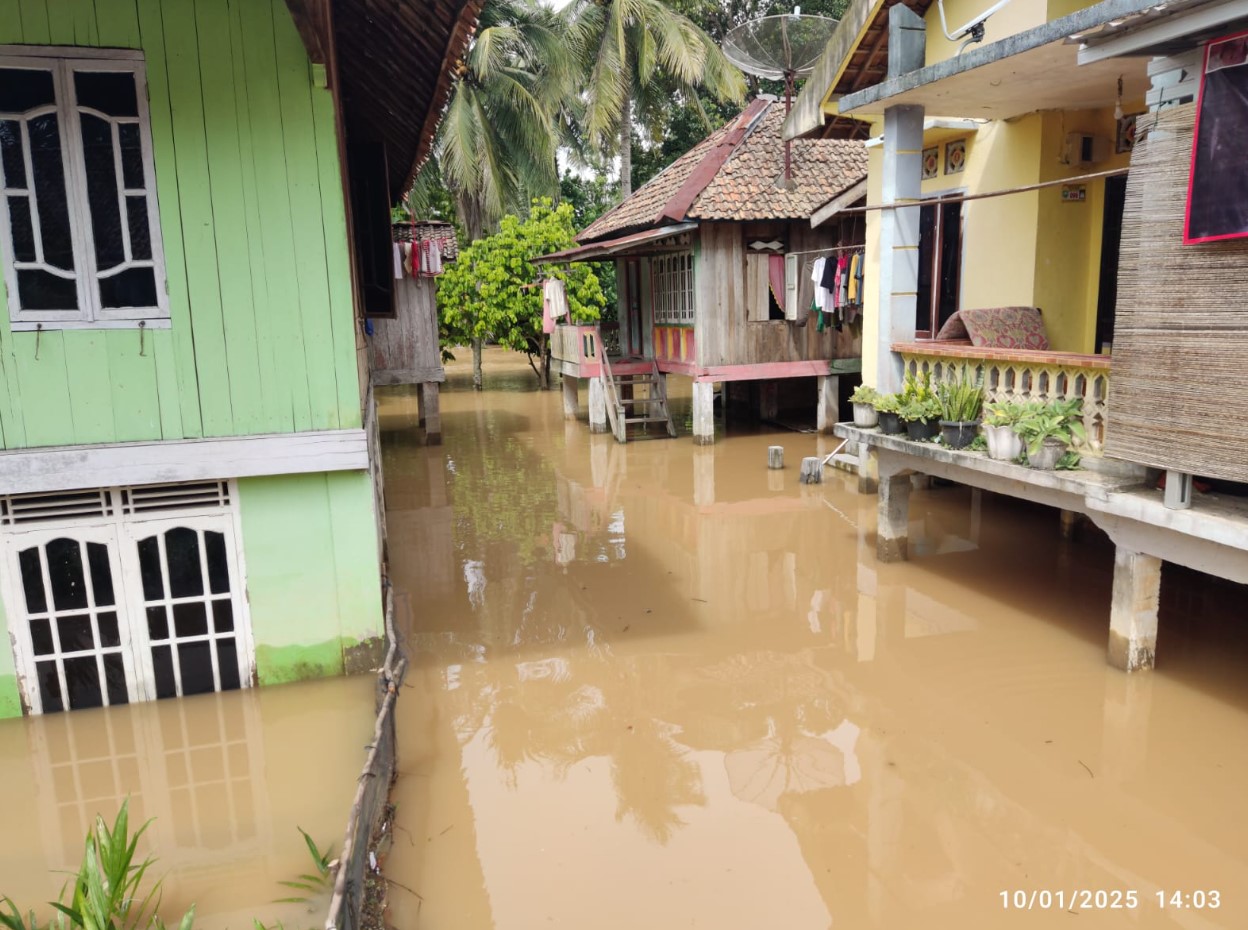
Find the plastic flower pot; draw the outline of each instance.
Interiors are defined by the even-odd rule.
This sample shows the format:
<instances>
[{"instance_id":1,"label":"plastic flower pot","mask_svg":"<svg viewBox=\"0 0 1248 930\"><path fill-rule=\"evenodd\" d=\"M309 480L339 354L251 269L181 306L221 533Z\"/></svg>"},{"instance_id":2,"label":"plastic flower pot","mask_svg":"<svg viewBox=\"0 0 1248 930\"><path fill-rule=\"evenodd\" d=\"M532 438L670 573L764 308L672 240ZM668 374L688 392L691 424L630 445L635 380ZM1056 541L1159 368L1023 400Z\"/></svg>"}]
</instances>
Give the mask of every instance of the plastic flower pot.
<instances>
[{"instance_id":1,"label":"plastic flower pot","mask_svg":"<svg viewBox=\"0 0 1248 930\"><path fill-rule=\"evenodd\" d=\"M880 431L886 435L897 435L905 432L905 425L897 413L879 412L878 417L878 423Z\"/></svg>"},{"instance_id":2,"label":"plastic flower pot","mask_svg":"<svg viewBox=\"0 0 1248 930\"><path fill-rule=\"evenodd\" d=\"M1023 450L1023 444L1020 436L1009 426L984 426L984 433L987 441L989 457L995 460L1012 461L1020 457Z\"/></svg>"},{"instance_id":3,"label":"plastic flower pot","mask_svg":"<svg viewBox=\"0 0 1248 930\"><path fill-rule=\"evenodd\" d=\"M933 420L925 421L917 420L915 421L905 421L905 427L909 439L916 441L929 441L939 435L940 431L939 421Z\"/></svg>"},{"instance_id":4,"label":"plastic flower pot","mask_svg":"<svg viewBox=\"0 0 1248 930\"><path fill-rule=\"evenodd\" d=\"M873 404L855 402L853 405L853 422L856 427L869 429L877 426L879 419L879 415Z\"/></svg>"},{"instance_id":5,"label":"plastic flower pot","mask_svg":"<svg viewBox=\"0 0 1248 930\"><path fill-rule=\"evenodd\" d=\"M941 433L944 443L952 449L963 449L972 442L978 433L980 420L964 421L954 421L940 420Z\"/></svg>"},{"instance_id":6,"label":"plastic flower pot","mask_svg":"<svg viewBox=\"0 0 1248 930\"><path fill-rule=\"evenodd\" d=\"M1049 438L1044 440L1040 450L1034 455L1029 456L1030 467L1039 470L1054 470L1057 462L1066 450L1066 444L1059 439Z\"/></svg>"}]
</instances>

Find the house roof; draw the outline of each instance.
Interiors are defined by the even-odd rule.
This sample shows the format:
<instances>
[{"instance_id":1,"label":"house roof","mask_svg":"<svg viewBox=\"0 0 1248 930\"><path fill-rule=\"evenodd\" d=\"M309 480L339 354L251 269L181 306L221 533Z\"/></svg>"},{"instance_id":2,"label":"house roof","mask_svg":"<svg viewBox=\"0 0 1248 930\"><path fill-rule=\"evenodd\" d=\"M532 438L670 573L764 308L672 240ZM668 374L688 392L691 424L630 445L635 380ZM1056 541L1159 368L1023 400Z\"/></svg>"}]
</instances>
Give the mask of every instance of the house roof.
<instances>
[{"instance_id":1,"label":"house roof","mask_svg":"<svg viewBox=\"0 0 1248 930\"><path fill-rule=\"evenodd\" d=\"M771 97L758 97L738 117L708 137L636 191L632 196L589 226L577 238L582 244L627 231L695 220L746 221L780 219L807 219L820 207L867 176L867 151L861 142L841 140L798 140L791 145L792 184L783 185L784 149L781 133L785 115L783 104Z\"/></svg>"},{"instance_id":2,"label":"house roof","mask_svg":"<svg viewBox=\"0 0 1248 930\"><path fill-rule=\"evenodd\" d=\"M856 120L833 116L826 124L822 107L825 100L836 98L886 80L888 68L889 9L901 2L919 16L924 16L934 0L851 0L840 20L839 25L795 101L792 112L786 123L785 133L788 138L816 135L827 137L855 138L866 136L866 128Z\"/></svg>"},{"instance_id":3,"label":"house roof","mask_svg":"<svg viewBox=\"0 0 1248 930\"><path fill-rule=\"evenodd\" d=\"M349 135L385 144L391 197L395 201L404 193L427 156L450 93L455 69L471 38L483 0L340 0L285 0L313 63L327 66L330 75L336 75Z\"/></svg>"}]
</instances>

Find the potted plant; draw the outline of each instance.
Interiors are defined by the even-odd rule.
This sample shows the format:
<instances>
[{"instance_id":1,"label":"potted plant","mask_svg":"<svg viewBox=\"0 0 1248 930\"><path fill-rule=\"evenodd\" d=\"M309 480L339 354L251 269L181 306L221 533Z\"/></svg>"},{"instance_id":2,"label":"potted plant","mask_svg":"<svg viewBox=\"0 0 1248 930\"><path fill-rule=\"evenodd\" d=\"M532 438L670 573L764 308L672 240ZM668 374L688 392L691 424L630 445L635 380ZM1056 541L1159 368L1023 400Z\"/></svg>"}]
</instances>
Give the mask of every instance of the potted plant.
<instances>
[{"instance_id":1,"label":"potted plant","mask_svg":"<svg viewBox=\"0 0 1248 930\"><path fill-rule=\"evenodd\" d=\"M983 408L983 430L987 441L989 457L996 460L1012 461L1020 457L1023 450L1022 438L1012 429L1026 413L1025 405L1010 400L986 403Z\"/></svg>"},{"instance_id":2,"label":"potted plant","mask_svg":"<svg viewBox=\"0 0 1248 930\"><path fill-rule=\"evenodd\" d=\"M939 399L931 386L931 372L926 370L920 378L914 374L907 375L901 392L900 417L905 424L908 437L913 440L930 440L939 434L939 419L941 411Z\"/></svg>"},{"instance_id":3,"label":"potted plant","mask_svg":"<svg viewBox=\"0 0 1248 930\"><path fill-rule=\"evenodd\" d=\"M905 401L901 406L900 415L905 424L907 435L911 440L924 441L936 438L940 432L939 419L941 415L940 401L934 396L920 397L915 396Z\"/></svg>"},{"instance_id":4,"label":"potted plant","mask_svg":"<svg viewBox=\"0 0 1248 930\"><path fill-rule=\"evenodd\" d=\"M874 403L874 407L878 414L878 423L880 431L887 435L897 435L905 430L899 414L902 402L901 394L880 394Z\"/></svg>"},{"instance_id":5,"label":"potted plant","mask_svg":"<svg viewBox=\"0 0 1248 930\"><path fill-rule=\"evenodd\" d=\"M876 427L879 419L875 403L880 395L873 387L863 384L859 384L850 396L850 401L853 405L854 426L867 429Z\"/></svg>"},{"instance_id":6,"label":"potted plant","mask_svg":"<svg viewBox=\"0 0 1248 930\"><path fill-rule=\"evenodd\" d=\"M1050 403L1029 405L1025 414L1013 428L1025 443L1029 466L1043 470L1053 470L1058 461L1073 443L1085 441L1086 433L1082 420L1082 398L1074 398Z\"/></svg>"},{"instance_id":7,"label":"potted plant","mask_svg":"<svg viewBox=\"0 0 1248 930\"><path fill-rule=\"evenodd\" d=\"M952 449L962 449L969 445L978 433L983 402L982 383L980 379L970 380L965 366L961 377L958 381L942 383L937 392L941 409L940 427L944 443Z\"/></svg>"}]
</instances>

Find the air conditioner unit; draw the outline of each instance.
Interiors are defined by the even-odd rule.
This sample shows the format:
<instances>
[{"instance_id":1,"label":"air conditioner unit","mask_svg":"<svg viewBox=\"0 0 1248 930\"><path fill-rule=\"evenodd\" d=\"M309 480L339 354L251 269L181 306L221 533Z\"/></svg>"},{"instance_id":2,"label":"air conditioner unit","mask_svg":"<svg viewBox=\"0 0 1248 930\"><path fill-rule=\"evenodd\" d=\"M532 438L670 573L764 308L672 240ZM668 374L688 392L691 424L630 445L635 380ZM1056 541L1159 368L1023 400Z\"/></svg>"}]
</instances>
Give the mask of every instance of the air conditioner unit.
<instances>
[{"instance_id":1,"label":"air conditioner unit","mask_svg":"<svg viewBox=\"0 0 1248 930\"><path fill-rule=\"evenodd\" d=\"M1073 132L1067 134L1061 162L1066 165L1076 167L1084 167L1102 162L1108 159L1111 153L1110 141L1107 137L1084 133Z\"/></svg>"}]
</instances>

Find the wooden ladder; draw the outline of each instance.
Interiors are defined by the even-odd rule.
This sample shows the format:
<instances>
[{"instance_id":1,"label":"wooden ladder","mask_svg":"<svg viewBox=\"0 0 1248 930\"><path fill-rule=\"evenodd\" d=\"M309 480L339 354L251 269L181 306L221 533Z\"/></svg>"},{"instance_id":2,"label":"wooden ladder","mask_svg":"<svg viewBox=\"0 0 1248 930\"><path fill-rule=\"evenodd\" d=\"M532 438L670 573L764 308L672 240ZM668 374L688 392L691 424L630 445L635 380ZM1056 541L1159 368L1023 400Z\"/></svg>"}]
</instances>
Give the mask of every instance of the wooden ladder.
<instances>
[{"instance_id":1,"label":"wooden ladder","mask_svg":"<svg viewBox=\"0 0 1248 930\"><path fill-rule=\"evenodd\" d=\"M665 380L658 368L657 361L651 360L651 369L643 373L616 374L612 372L609 361L604 356L602 369L609 418L615 438L620 442L625 442L629 439L628 426L639 425L645 428L652 424L663 423L666 428L666 435L673 438L677 436L677 430L671 417L666 390ZM643 387L647 390L645 396L636 396L636 387ZM629 397L622 396L624 387L631 388ZM660 438L657 434L647 438ZM642 438L634 434L634 438Z\"/></svg>"}]
</instances>

